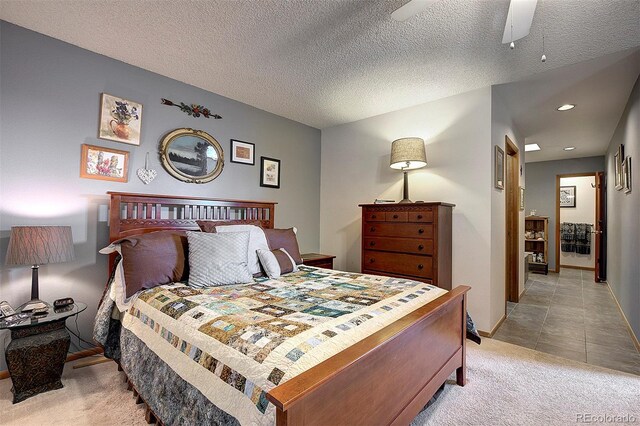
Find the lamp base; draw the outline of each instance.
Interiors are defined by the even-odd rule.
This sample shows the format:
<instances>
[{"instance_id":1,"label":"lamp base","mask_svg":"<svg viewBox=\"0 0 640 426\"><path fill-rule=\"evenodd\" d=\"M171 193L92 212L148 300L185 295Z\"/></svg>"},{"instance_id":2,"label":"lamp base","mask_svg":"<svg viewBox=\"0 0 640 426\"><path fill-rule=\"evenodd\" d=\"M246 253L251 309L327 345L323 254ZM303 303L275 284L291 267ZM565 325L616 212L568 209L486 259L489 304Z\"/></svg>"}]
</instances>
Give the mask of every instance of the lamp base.
<instances>
[{"instance_id":1,"label":"lamp base","mask_svg":"<svg viewBox=\"0 0 640 426\"><path fill-rule=\"evenodd\" d=\"M414 202L409 199L406 199L406 198L398 202L400 204L409 204Z\"/></svg>"}]
</instances>

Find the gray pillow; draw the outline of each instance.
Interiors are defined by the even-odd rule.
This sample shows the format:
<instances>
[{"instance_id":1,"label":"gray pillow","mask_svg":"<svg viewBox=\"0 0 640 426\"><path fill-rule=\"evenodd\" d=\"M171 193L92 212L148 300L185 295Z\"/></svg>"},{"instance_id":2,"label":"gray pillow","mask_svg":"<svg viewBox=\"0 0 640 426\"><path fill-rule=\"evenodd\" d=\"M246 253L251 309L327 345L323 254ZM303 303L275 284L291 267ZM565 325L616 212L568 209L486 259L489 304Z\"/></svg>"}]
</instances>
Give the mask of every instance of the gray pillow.
<instances>
[{"instance_id":1,"label":"gray pillow","mask_svg":"<svg viewBox=\"0 0 640 426\"><path fill-rule=\"evenodd\" d=\"M248 268L247 259L249 236L249 232L225 233L186 232L189 250L189 274L188 285L197 288L252 282L252 275Z\"/></svg>"}]
</instances>

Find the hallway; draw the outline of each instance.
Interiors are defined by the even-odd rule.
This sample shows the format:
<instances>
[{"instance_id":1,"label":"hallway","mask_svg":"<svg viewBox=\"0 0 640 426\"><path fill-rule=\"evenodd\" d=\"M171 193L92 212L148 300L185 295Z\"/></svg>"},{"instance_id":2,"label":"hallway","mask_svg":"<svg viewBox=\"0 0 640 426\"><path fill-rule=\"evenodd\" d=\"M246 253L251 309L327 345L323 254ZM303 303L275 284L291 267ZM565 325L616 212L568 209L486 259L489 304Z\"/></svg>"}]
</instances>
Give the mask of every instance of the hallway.
<instances>
[{"instance_id":1,"label":"hallway","mask_svg":"<svg viewBox=\"0 0 640 426\"><path fill-rule=\"evenodd\" d=\"M508 303L507 317L496 333L493 338L550 354L617 370L640 375L640 356L628 331L625 322L607 285L594 283L594 272L564 268L559 274L553 272L548 275L530 274L524 295L520 299L520 303Z\"/></svg>"}]
</instances>

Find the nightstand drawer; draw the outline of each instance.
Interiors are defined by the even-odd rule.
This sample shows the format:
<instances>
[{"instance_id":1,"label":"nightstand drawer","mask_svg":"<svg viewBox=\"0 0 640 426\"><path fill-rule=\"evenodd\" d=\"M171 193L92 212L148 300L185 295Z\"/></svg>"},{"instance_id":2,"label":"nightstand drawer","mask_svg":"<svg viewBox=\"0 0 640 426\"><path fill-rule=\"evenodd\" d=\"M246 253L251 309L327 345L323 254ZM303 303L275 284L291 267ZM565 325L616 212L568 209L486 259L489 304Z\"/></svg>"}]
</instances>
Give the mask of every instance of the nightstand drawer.
<instances>
[{"instance_id":1,"label":"nightstand drawer","mask_svg":"<svg viewBox=\"0 0 640 426\"><path fill-rule=\"evenodd\" d=\"M363 258L363 269L379 270L386 272L419 276L417 277L431 278L433 270L432 260L432 256L425 256L406 254L379 252L369 250L365 250Z\"/></svg>"},{"instance_id":2,"label":"nightstand drawer","mask_svg":"<svg viewBox=\"0 0 640 426\"><path fill-rule=\"evenodd\" d=\"M408 220L408 212L386 212L385 215L385 221L390 222L407 222Z\"/></svg>"},{"instance_id":3,"label":"nightstand drawer","mask_svg":"<svg viewBox=\"0 0 640 426\"><path fill-rule=\"evenodd\" d=\"M431 224L394 223L365 223L364 232L365 237L370 236L402 237L417 238L433 238L433 225Z\"/></svg>"},{"instance_id":4,"label":"nightstand drawer","mask_svg":"<svg viewBox=\"0 0 640 426\"><path fill-rule=\"evenodd\" d=\"M433 211L429 209L427 209L429 210L408 212L408 221L411 222L433 222Z\"/></svg>"},{"instance_id":5,"label":"nightstand drawer","mask_svg":"<svg viewBox=\"0 0 640 426\"><path fill-rule=\"evenodd\" d=\"M433 254L433 239L394 238L392 237L366 237L364 240L364 245L365 249L373 250L386 251L405 253L429 255Z\"/></svg>"}]
</instances>

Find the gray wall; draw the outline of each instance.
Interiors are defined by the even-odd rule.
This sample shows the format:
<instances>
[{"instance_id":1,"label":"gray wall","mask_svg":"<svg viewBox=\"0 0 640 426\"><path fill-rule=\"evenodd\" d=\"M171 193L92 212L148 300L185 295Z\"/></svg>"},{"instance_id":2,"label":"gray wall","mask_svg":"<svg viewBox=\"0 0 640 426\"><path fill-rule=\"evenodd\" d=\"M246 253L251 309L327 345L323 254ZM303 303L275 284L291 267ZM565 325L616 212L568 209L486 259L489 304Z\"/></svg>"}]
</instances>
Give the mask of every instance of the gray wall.
<instances>
[{"instance_id":1,"label":"gray wall","mask_svg":"<svg viewBox=\"0 0 640 426\"><path fill-rule=\"evenodd\" d=\"M549 217L549 245L548 249L549 261L549 270L556 268L556 238L555 234L556 224L556 175L561 174L584 173L591 172L604 171L604 156L573 159L526 163L526 167L525 212L527 216L532 209L537 210L538 215Z\"/></svg>"},{"instance_id":2,"label":"gray wall","mask_svg":"<svg viewBox=\"0 0 640 426\"><path fill-rule=\"evenodd\" d=\"M106 257L96 252L108 243L107 210L107 190L276 201L276 227L298 226L301 251L317 251L319 246L320 160L320 131L232 100L79 48L19 27L0 21L0 264L0 300L6 300L15 307L29 299L30 268L7 268L3 265L11 226L28 224L69 225L73 228L76 260L71 263L43 266L40 272L41 298L50 301L63 296L71 296L88 304L89 308L79 317L79 327L83 337L89 341L96 308L103 290L106 274ZM219 141L225 150L226 163L223 173L211 183L200 185L180 183L164 171L157 158L157 148L162 135L178 127L189 127L207 131ZM142 140L140 147L97 139L100 92L105 92L143 103ZM84 143L130 151L129 183L117 183L79 178L80 149ZM282 159L281 189L261 188L259 184L259 159L261 155ZM229 163L230 138L254 142L256 146L256 167ZM177 108L161 105L160 98L204 105L223 116L222 120L189 117ZM146 187L134 174L143 165L146 152L151 152L151 166L159 171L157 179ZM6 341L6 332L0 336L0 342ZM0 343L0 357L5 354ZM1 358L0 369L6 368Z\"/></svg>"},{"instance_id":3,"label":"gray wall","mask_svg":"<svg viewBox=\"0 0 640 426\"><path fill-rule=\"evenodd\" d=\"M608 149L606 160L607 182L607 230L608 234L607 245L607 280L636 336L640 338L640 176L640 78L635 84L624 112L615 131ZM627 193L615 190L614 175L614 154L620 144L624 144L625 156L632 157L632 193Z\"/></svg>"}]
</instances>

